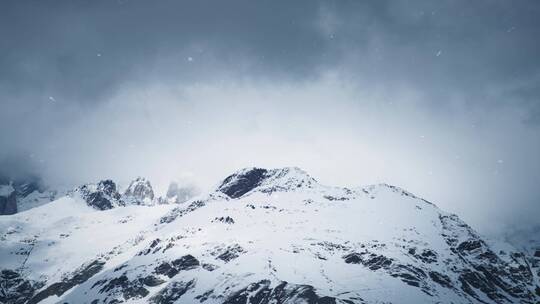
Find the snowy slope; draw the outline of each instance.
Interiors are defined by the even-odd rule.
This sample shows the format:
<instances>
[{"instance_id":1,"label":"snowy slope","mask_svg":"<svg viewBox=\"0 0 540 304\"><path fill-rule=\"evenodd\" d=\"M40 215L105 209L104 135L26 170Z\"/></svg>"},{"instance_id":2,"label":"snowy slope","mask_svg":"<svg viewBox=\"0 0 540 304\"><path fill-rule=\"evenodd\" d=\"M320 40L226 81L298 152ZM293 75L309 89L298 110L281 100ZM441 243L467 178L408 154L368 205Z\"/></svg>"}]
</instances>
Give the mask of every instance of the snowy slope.
<instances>
[{"instance_id":1,"label":"snowy slope","mask_svg":"<svg viewBox=\"0 0 540 304\"><path fill-rule=\"evenodd\" d=\"M537 277L540 277L540 226L534 226L527 229L523 229L511 230L505 235L505 240L516 248L523 252L529 256L529 262L534 273L536 273Z\"/></svg>"},{"instance_id":2,"label":"snowy slope","mask_svg":"<svg viewBox=\"0 0 540 304\"><path fill-rule=\"evenodd\" d=\"M239 171L226 178L215 191L178 205L151 205L111 204L112 208L101 210L89 203L89 196L77 191L72 195L23 213L0 218L0 262L2 286L0 301L7 303L254 303L537 303L540 299L539 278L530 264L530 256L518 252L509 244L484 240L456 216L443 212L434 205L399 188L384 184L352 189L323 186L299 168L267 169L248 168Z\"/></svg>"}]
</instances>

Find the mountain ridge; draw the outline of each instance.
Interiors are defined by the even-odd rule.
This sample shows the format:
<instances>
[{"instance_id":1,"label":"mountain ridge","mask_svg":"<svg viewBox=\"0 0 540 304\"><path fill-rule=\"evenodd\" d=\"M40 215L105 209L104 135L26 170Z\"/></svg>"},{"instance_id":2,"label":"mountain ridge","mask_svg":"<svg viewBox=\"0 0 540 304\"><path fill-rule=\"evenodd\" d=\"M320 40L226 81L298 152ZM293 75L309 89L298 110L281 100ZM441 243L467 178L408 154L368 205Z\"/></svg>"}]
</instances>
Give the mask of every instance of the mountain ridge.
<instances>
[{"instance_id":1,"label":"mountain ridge","mask_svg":"<svg viewBox=\"0 0 540 304\"><path fill-rule=\"evenodd\" d=\"M324 186L299 168L276 169L246 168L227 176L214 191L195 197L182 204L118 204L102 210L90 205L84 195L69 196L19 214L0 218L0 237L1 279L8 292L0 293L0 300L10 303L132 303L444 303L537 303L540 296L539 279L540 269L534 266L535 257L521 253L507 243L484 239L457 216L440 210L437 206L395 186L380 184L354 189ZM118 196L105 185L100 188L113 197ZM67 214L58 214L57 210L65 210Z\"/></svg>"}]
</instances>

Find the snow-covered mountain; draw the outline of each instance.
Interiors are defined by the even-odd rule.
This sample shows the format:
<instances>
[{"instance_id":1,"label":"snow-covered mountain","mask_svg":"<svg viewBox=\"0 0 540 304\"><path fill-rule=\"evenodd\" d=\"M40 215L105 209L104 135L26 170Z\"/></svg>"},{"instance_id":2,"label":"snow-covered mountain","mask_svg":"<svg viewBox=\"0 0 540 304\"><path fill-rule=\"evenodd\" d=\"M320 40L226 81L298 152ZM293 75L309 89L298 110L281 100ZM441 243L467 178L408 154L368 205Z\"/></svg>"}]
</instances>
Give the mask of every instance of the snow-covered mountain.
<instances>
[{"instance_id":1,"label":"snow-covered mountain","mask_svg":"<svg viewBox=\"0 0 540 304\"><path fill-rule=\"evenodd\" d=\"M102 210L129 205L152 205L158 203L175 203L165 198L155 197L151 182L141 177L137 177L128 186L122 194L116 183L111 180L103 180L95 184L90 183L80 186L73 190L66 190L64 185L53 190L43 185L39 179L31 178L27 180L19 181L21 180L14 181L4 178L0 178L0 215L9 215L35 208L51 202L57 198L67 195L74 192L84 198L90 206Z\"/></svg>"},{"instance_id":2,"label":"snow-covered mountain","mask_svg":"<svg viewBox=\"0 0 540 304\"><path fill-rule=\"evenodd\" d=\"M540 299L540 270L533 255L522 254L506 242L485 240L456 216L442 211L433 204L396 187L383 184L352 189L324 186L299 168L267 169L247 168L230 175L213 191L179 204L128 204L110 180L81 187L67 196L28 211L0 218L0 303L258 303L538 303ZM130 189L129 195L149 197L142 181Z\"/></svg>"},{"instance_id":3,"label":"snow-covered mountain","mask_svg":"<svg viewBox=\"0 0 540 304\"><path fill-rule=\"evenodd\" d=\"M13 181L7 178L1 177L0 180L0 215L8 215L13 214L34 208L53 201L58 195L58 191L49 189L41 184L40 180L32 177L22 180L17 180Z\"/></svg>"},{"instance_id":4,"label":"snow-covered mountain","mask_svg":"<svg viewBox=\"0 0 540 304\"><path fill-rule=\"evenodd\" d=\"M144 178L139 177L132 181L124 193L125 200L129 203L134 204L145 205L149 205L153 204L154 198L155 198L153 189L150 182Z\"/></svg>"}]
</instances>

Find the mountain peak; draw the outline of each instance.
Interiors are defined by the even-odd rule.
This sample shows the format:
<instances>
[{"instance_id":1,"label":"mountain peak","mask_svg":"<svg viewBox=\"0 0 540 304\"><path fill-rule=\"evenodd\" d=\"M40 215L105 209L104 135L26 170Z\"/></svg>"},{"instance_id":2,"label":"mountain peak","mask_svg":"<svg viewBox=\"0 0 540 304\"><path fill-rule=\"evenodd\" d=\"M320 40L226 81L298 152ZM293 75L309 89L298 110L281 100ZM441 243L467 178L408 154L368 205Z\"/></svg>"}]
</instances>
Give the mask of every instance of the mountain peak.
<instances>
[{"instance_id":1,"label":"mountain peak","mask_svg":"<svg viewBox=\"0 0 540 304\"><path fill-rule=\"evenodd\" d=\"M124 198L131 204L146 205L151 204L154 198L154 192L150 181L145 178L141 177L137 177L136 179L132 181L126 190L124 194Z\"/></svg>"},{"instance_id":2,"label":"mountain peak","mask_svg":"<svg viewBox=\"0 0 540 304\"><path fill-rule=\"evenodd\" d=\"M225 178L217 190L227 195L232 198L238 198L249 192L256 189L261 192L268 193L279 191L288 191L300 188L312 188L318 182L310 176L303 170L297 167L287 167L275 169L268 169L252 167L242 169Z\"/></svg>"},{"instance_id":3,"label":"mountain peak","mask_svg":"<svg viewBox=\"0 0 540 304\"><path fill-rule=\"evenodd\" d=\"M2 264L0 275L2 303L116 303L120 302L221 304L228 303L425 303L538 303L540 252L533 248L526 253L519 252L506 243L484 239L456 215L449 214L432 205L425 205L418 198L398 187L382 184L352 190L321 185L301 169L293 167L276 169L250 168L239 170L225 179L217 191L175 206L134 206L110 179L82 186L78 191L87 204L98 210L118 208L104 213L87 209L79 199L63 198L20 216L0 218L0 249ZM132 184L148 191L146 179L139 178ZM172 186L169 198L178 195L178 186ZM133 190L128 193L145 193Z\"/></svg>"},{"instance_id":4,"label":"mountain peak","mask_svg":"<svg viewBox=\"0 0 540 304\"><path fill-rule=\"evenodd\" d=\"M96 209L100 210L104 210L111 209L118 206L125 206L125 203L122 201L120 193L117 191L117 187L115 182L109 179L98 181L98 184L86 184L76 189L75 192L78 192L88 205Z\"/></svg>"}]
</instances>

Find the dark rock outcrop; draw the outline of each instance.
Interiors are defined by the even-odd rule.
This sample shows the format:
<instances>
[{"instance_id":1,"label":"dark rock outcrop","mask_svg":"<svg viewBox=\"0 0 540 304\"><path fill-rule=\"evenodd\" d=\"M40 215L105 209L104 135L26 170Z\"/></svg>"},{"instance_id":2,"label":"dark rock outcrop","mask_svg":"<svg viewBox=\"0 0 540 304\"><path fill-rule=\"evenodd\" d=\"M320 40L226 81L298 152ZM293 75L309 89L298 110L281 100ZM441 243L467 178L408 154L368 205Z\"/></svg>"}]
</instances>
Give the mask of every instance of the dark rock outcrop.
<instances>
[{"instance_id":1,"label":"dark rock outcrop","mask_svg":"<svg viewBox=\"0 0 540 304\"><path fill-rule=\"evenodd\" d=\"M254 304L287 303L294 300L294 303L321 304L333 304L337 303L335 297L321 296L317 294L313 286L292 284L284 281L272 288L268 279L251 284L227 297L223 304L243 304L247 303ZM352 302L342 298L342 302L349 303L354 303Z\"/></svg>"},{"instance_id":2,"label":"dark rock outcrop","mask_svg":"<svg viewBox=\"0 0 540 304\"><path fill-rule=\"evenodd\" d=\"M125 206L125 203L122 199L120 194L117 190L116 184L111 180L102 180L97 185L91 184L84 185L75 191L78 191L89 206L99 210L105 210L120 206Z\"/></svg>"},{"instance_id":3,"label":"dark rock outcrop","mask_svg":"<svg viewBox=\"0 0 540 304\"><path fill-rule=\"evenodd\" d=\"M233 224L235 223L234 219L228 216L224 217L215 217L213 221L212 219L212 222L219 222L227 224Z\"/></svg>"},{"instance_id":4,"label":"dark rock outcrop","mask_svg":"<svg viewBox=\"0 0 540 304\"><path fill-rule=\"evenodd\" d=\"M423 249L423 250L419 252L416 248L410 248L408 251L409 254L415 258L425 263L433 263L437 261L437 253L434 251L430 249Z\"/></svg>"},{"instance_id":5,"label":"dark rock outcrop","mask_svg":"<svg viewBox=\"0 0 540 304\"><path fill-rule=\"evenodd\" d=\"M21 176L17 177L1 175L0 173L0 215L7 215L12 214L52 201L56 195L56 191L48 191L40 178L36 176ZM14 197L6 197L13 191ZM24 200L33 194L36 194L27 201ZM24 206L20 206L23 201Z\"/></svg>"},{"instance_id":6,"label":"dark rock outcrop","mask_svg":"<svg viewBox=\"0 0 540 304\"><path fill-rule=\"evenodd\" d=\"M268 171L269 170L258 168L253 168L251 169L242 171L229 176L226 178L218 189L218 190L232 198L238 198L257 187L265 177Z\"/></svg>"},{"instance_id":7,"label":"dark rock outcrop","mask_svg":"<svg viewBox=\"0 0 540 304\"><path fill-rule=\"evenodd\" d=\"M460 270L459 283L461 290L471 297L481 302L486 296L494 302L501 303L514 301L508 297L518 299L522 302L535 302L534 291L527 287L534 283L534 278L526 258L522 255L512 255L512 263L509 263L493 252L474 230L455 215L440 215L439 219L443 228L443 237L453 253L460 257L466 264L466 268Z\"/></svg>"},{"instance_id":8,"label":"dark rock outcrop","mask_svg":"<svg viewBox=\"0 0 540 304\"><path fill-rule=\"evenodd\" d=\"M451 279L448 276L435 271L430 271L429 274L430 278L435 282L440 285L447 288L453 288Z\"/></svg>"},{"instance_id":9,"label":"dark rock outcrop","mask_svg":"<svg viewBox=\"0 0 540 304\"><path fill-rule=\"evenodd\" d=\"M103 287L98 292L111 295L121 294L124 300L144 298L150 293L144 286L144 279L138 280L134 280L130 281L126 275L121 275L121 276L102 283Z\"/></svg>"},{"instance_id":10,"label":"dark rock outcrop","mask_svg":"<svg viewBox=\"0 0 540 304\"><path fill-rule=\"evenodd\" d=\"M0 185L0 215L9 215L17 213L17 207L16 192L14 188L10 185Z\"/></svg>"},{"instance_id":11,"label":"dark rock outcrop","mask_svg":"<svg viewBox=\"0 0 540 304\"><path fill-rule=\"evenodd\" d=\"M379 254L371 253L367 252L358 253L354 252L343 256L345 263L352 264L360 264L373 271L385 271L391 276L399 279L408 285L420 288L425 293L430 294L430 288L428 282L427 283L428 276L425 271L417 267L411 265L401 264L396 260L384 256Z\"/></svg>"},{"instance_id":12,"label":"dark rock outcrop","mask_svg":"<svg viewBox=\"0 0 540 304\"><path fill-rule=\"evenodd\" d=\"M206 205L205 201L198 200L191 203L186 207L177 207L172 210L166 215L160 218L160 224L163 224L170 223L176 219L185 215L202 207Z\"/></svg>"},{"instance_id":13,"label":"dark rock outcrop","mask_svg":"<svg viewBox=\"0 0 540 304\"><path fill-rule=\"evenodd\" d=\"M216 255L216 259L222 260L226 263L230 262L232 260L237 258L242 254L246 252L244 248L237 244L233 244L235 245L231 245L224 248L220 248L213 252L214 255Z\"/></svg>"},{"instance_id":14,"label":"dark rock outcrop","mask_svg":"<svg viewBox=\"0 0 540 304\"><path fill-rule=\"evenodd\" d=\"M268 170L260 168L249 168L243 169L227 177L216 190L221 192L234 199L239 198L255 190L263 193L270 194L274 192L282 192L293 191L304 188L313 188L318 182L304 171L296 167L286 167L284 168Z\"/></svg>"},{"instance_id":15,"label":"dark rock outcrop","mask_svg":"<svg viewBox=\"0 0 540 304\"><path fill-rule=\"evenodd\" d=\"M371 270L377 270L381 268L388 268L392 264L393 260L386 257L382 255L378 255L373 253L362 252L364 253L351 253L343 256L344 261L349 264L361 264L367 267Z\"/></svg>"},{"instance_id":16,"label":"dark rock outcrop","mask_svg":"<svg viewBox=\"0 0 540 304\"><path fill-rule=\"evenodd\" d=\"M42 287L43 283L30 280L26 279L18 272L11 270L5 269L0 271L0 303L20 304L27 303L30 298L34 295L35 291Z\"/></svg>"},{"instance_id":17,"label":"dark rock outcrop","mask_svg":"<svg viewBox=\"0 0 540 304\"><path fill-rule=\"evenodd\" d=\"M186 282L173 282L171 283L149 299L149 303L162 304L172 304L181 298L181 296L185 294L188 290L192 289L195 285L195 281L193 280Z\"/></svg>"},{"instance_id":18,"label":"dark rock outcrop","mask_svg":"<svg viewBox=\"0 0 540 304\"><path fill-rule=\"evenodd\" d=\"M177 274L181 271L185 271L189 270L194 269L200 266L200 262L192 255L186 255L174 260L170 262L164 262L159 265L154 269L154 273L164 275L170 278L174 277Z\"/></svg>"},{"instance_id":19,"label":"dark rock outcrop","mask_svg":"<svg viewBox=\"0 0 540 304\"><path fill-rule=\"evenodd\" d=\"M57 282L52 284L32 297L27 303L30 304L38 303L47 298L54 295L59 296L63 295L67 291L72 288L85 282L93 276L102 270L105 263L102 261L96 260L74 272L71 277L65 279L60 282Z\"/></svg>"}]
</instances>

